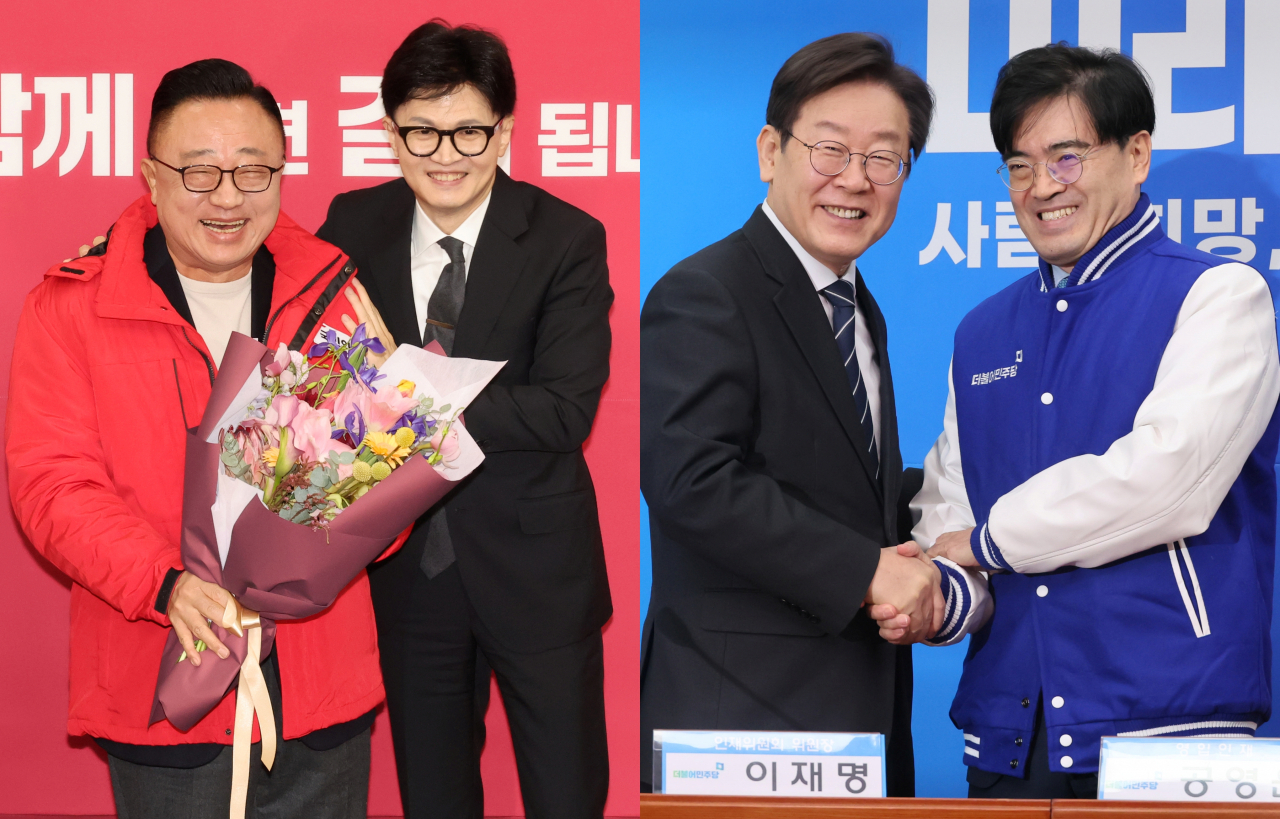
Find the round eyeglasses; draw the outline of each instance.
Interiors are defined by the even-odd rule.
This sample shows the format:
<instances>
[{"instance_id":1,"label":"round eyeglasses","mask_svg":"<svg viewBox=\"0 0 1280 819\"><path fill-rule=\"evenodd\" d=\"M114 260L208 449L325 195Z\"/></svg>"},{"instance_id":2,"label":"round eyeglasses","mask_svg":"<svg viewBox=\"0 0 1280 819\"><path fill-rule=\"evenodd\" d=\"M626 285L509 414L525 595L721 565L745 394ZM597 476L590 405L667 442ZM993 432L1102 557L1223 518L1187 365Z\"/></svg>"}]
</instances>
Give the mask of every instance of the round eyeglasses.
<instances>
[{"instance_id":1,"label":"round eyeglasses","mask_svg":"<svg viewBox=\"0 0 1280 819\"><path fill-rule=\"evenodd\" d=\"M481 126L475 125L446 130L423 126L402 126L397 124L396 128L408 151L413 155L419 157L429 157L438 150L445 137L449 137L456 152L463 156L472 157L483 154L502 120L490 126Z\"/></svg>"},{"instance_id":2,"label":"round eyeglasses","mask_svg":"<svg viewBox=\"0 0 1280 819\"><path fill-rule=\"evenodd\" d=\"M235 187L243 193L263 192L270 187L274 174L282 170L284 166L274 167L263 165L243 165L229 170L211 165L193 165L181 167L175 167L152 156L152 160L180 174L185 188L191 192L201 193L215 191L221 184L223 175L230 174Z\"/></svg>"},{"instance_id":3,"label":"round eyeglasses","mask_svg":"<svg viewBox=\"0 0 1280 819\"><path fill-rule=\"evenodd\" d=\"M847 168L854 156L862 156L862 166L867 177L872 183L883 186L892 184L902 177L907 165L901 156L891 151L877 151L870 154L864 154L850 151L846 146L838 142L828 140L820 141L812 145L804 142L788 131L782 132L810 150L810 162L813 169L824 176L837 176Z\"/></svg>"},{"instance_id":4,"label":"round eyeglasses","mask_svg":"<svg viewBox=\"0 0 1280 819\"><path fill-rule=\"evenodd\" d=\"M997 171L1005 185L1012 191L1021 192L1030 189L1034 183L1037 165L1043 165L1051 178L1061 184L1071 184L1077 182L1082 176L1084 163L1095 148L1091 148L1084 153L1066 152L1060 154L1055 158L1044 162L1032 163L1019 159L1010 160L1000 166Z\"/></svg>"}]
</instances>

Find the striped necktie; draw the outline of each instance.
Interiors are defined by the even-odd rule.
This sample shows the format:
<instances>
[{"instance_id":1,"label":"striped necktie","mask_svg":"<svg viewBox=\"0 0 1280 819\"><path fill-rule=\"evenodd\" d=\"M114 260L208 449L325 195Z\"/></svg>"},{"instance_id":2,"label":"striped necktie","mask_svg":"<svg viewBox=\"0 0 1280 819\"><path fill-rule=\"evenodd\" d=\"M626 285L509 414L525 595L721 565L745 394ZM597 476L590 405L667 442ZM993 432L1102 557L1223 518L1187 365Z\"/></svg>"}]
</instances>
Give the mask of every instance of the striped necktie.
<instances>
[{"instance_id":1,"label":"striped necktie","mask_svg":"<svg viewBox=\"0 0 1280 819\"><path fill-rule=\"evenodd\" d=\"M854 397L856 409L865 440L868 444L868 455L875 468L876 479L879 474L879 459L866 387L859 365L855 348L855 289L849 281L841 279L821 290L832 308L835 338Z\"/></svg>"}]
</instances>

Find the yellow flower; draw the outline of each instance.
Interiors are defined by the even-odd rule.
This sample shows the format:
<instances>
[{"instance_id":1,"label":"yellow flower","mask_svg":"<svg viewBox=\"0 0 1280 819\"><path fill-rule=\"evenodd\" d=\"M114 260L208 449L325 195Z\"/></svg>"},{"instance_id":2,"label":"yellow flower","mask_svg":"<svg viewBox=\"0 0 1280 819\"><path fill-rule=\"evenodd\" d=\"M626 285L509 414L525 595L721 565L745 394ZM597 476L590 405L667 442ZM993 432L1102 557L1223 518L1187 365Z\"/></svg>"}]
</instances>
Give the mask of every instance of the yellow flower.
<instances>
[{"instance_id":1,"label":"yellow flower","mask_svg":"<svg viewBox=\"0 0 1280 819\"><path fill-rule=\"evenodd\" d=\"M361 483L368 483L372 476L370 465L364 461L356 460L352 466L352 478Z\"/></svg>"},{"instance_id":2,"label":"yellow flower","mask_svg":"<svg viewBox=\"0 0 1280 819\"><path fill-rule=\"evenodd\" d=\"M385 458L388 463L398 466L410 453L408 447L400 444L396 436L382 432L371 432L365 436L363 443L370 451Z\"/></svg>"},{"instance_id":3,"label":"yellow flower","mask_svg":"<svg viewBox=\"0 0 1280 819\"><path fill-rule=\"evenodd\" d=\"M397 386L397 390L405 397L409 397L413 395L416 389L414 382L407 380L401 380Z\"/></svg>"},{"instance_id":4,"label":"yellow flower","mask_svg":"<svg viewBox=\"0 0 1280 819\"><path fill-rule=\"evenodd\" d=\"M279 447L273 447L263 451L261 458L262 462L271 469L275 468L279 455Z\"/></svg>"},{"instance_id":5,"label":"yellow flower","mask_svg":"<svg viewBox=\"0 0 1280 819\"><path fill-rule=\"evenodd\" d=\"M392 471L391 467L386 463L380 461L375 463L371 467L371 473L374 479L381 481L388 477Z\"/></svg>"},{"instance_id":6,"label":"yellow flower","mask_svg":"<svg viewBox=\"0 0 1280 819\"><path fill-rule=\"evenodd\" d=\"M416 440L417 436L413 429L406 427L402 427L395 432L395 441L398 446L404 448L412 447Z\"/></svg>"}]
</instances>

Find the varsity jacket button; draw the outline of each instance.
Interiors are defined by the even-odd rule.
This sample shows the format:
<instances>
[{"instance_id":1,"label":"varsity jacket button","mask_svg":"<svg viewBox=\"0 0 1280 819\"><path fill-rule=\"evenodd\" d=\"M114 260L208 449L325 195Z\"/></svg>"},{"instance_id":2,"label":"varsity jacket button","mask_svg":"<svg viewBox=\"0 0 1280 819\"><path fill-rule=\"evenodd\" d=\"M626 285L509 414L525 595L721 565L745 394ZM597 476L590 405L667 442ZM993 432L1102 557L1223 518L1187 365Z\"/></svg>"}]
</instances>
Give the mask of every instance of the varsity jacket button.
<instances>
[{"instance_id":1,"label":"varsity jacket button","mask_svg":"<svg viewBox=\"0 0 1280 819\"><path fill-rule=\"evenodd\" d=\"M1025 708L1029 707L1031 701L1027 698L1023 698L1021 702L1021 706Z\"/></svg>"},{"instance_id":2,"label":"varsity jacket button","mask_svg":"<svg viewBox=\"0 0 1280 819\"><path fill-rule=\"evenodd\" d=\"M1014 759L1010 761L1010 765L1011 769L1017 769L1019 764L1017 759Z\"/></svg>"},{"instance_id":3,"label":"varsity jacket button","mask_svg":"<svg viewBox=\"0 0 1280 819\"><path fill-rule=\"evenodd\" d=\"M1066 747L1072 745L1072 737L1068 734L1063 734L1060 738L1060 742L1062 746Z\"/></svg>"},{"instance_id":4,"label":"varsity jacket button","mask_svg":"<svg viewBox=\"0 0 1280 819\"><path fill-rule=\"evenodd\" d=\"M1060 761L1062 767L1067 768L1072 767L1073 763L1072 757L1068 756L1063 756Z\"/></svg>"},{"instance_id":5,"label":"varsity jacket button","mask_svg":"<svg viewBox=\"0 0 1280 819\"><path fill-rule=\"evenodd\" d=\"M1015 746L1020 747L1023 745L1024 741L1023 737L1017 737L1014 741Z\"/></svg>"},{"instance_id":6,"label":"varsity jacket button","mask_svg":"<svg viewBox=\"0 0 1280 819\"><path fill-rule=\"evenodd\" d=\"M1056 304L1056 309L1060 312L1065 312L1068 308L1068 304L1066 300L1059 299Z\"/></svg>"},{"instance_id":7,"label":"varsity jacket button","mask_svg":"<svg viewBox=\"0 0 1280 819\"><path fill-rule=\"evenodd\" d=\"M1048 587L1044 585L1037 586L1036 592L1037 596L1042 598L1047 596L1049 592Z\"/></svg>"},{"instance_id":8,"label":"varsity jacket button","mask_svg":"<svg viewBox=\"0 0 1280 819\"><path fill-rule=\"evenodd\" d=\"M1056 696L1052 698L1051 703L1054 708L1062 708L1064 705L1064 699L1060 696Z\"/></svg>"},{"instance_id":9,"label":"varsity jacket button","mask_svg":"<svg viewBox=\"0 0 1280 819\"><path fill-rule=\"evenodd\" d=\"M1053 400L1053 394L1046 392L1041 395L1042 404L1047 405L1052 404Z\"/></svg>"}]
</instances>

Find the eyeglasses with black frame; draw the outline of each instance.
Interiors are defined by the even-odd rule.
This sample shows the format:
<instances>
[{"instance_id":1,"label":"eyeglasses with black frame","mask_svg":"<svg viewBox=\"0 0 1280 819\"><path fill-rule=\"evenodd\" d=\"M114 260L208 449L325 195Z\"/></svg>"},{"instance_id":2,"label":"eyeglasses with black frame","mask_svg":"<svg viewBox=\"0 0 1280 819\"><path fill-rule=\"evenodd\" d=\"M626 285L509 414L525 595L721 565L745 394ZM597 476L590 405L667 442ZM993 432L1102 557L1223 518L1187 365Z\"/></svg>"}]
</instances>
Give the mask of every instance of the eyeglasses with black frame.
<instances>
[{"instance_id":1,"label":"eyeglasses with black frame","mask_svg":"<svg viewBox=\"0 0 1280 819\"><path fill-rule=\"evenodd\" d=\"M1043 165L1051 178L1062 184L1073 184L1081 178L1083 171L1083 162L1091 158L1090 154L1098 147L1094 146L1082 153L1071 151L1063 152L1053 159L1043 162L1031 163L1021 159L1009 160L996 169L1005 185L1012 191L1021 192L1029 189L1034 185L1036 165Z\"/></svg>"},{"instance_id":2,"label":"eyeglasses with black frame","mask_svg":"<svg viewBox=\"0 0 1280 819\"><path fill-rule=\"evenodd\" d=\"M256 164L244 165L228 170L212 165L192 165L180 167L173 166L153 156L152 160L179 173L186 189L191 192L201 193L215 191L221 184L223 175L230 174L235 187L243 193L253 193L265 191L270 187L274 174L281 171L284 166L276 167Z\"/></svg>"},{"instance_id":3,"label":"eyeglasses with black frame","mask_svg":"<svg viewBox=\"0 0 1280 819\"><path fill-rule=\"evenodd\" d=\"M791 132L784 130L782 132L810 150L810 164L815 171L824 176L837 176L846 169L855 155L863 157L862 165L868 180L875 184L883 186L891 185L900 179L909 165L902 157L895 152L884 150L866 154L851 151L843 144L830 140L824 140L811 145L799 139Z\"/></svg>"},{"instance_id":4,"label":"eyeglasses with black frame","mask_svg":"<svg viewBox=\"0 0 1280 819\"><path fill-rule=\"evenodd\" d=\"M412 155L425 158L434 154L439 148L446 136L450 139L456 152L463 156L472 157L483 154L501 122L502 118L490 126L471 125L447 130L424 126L402 126L397 123L396 128L407 149Z\"/></svg>"}]
</instances>

